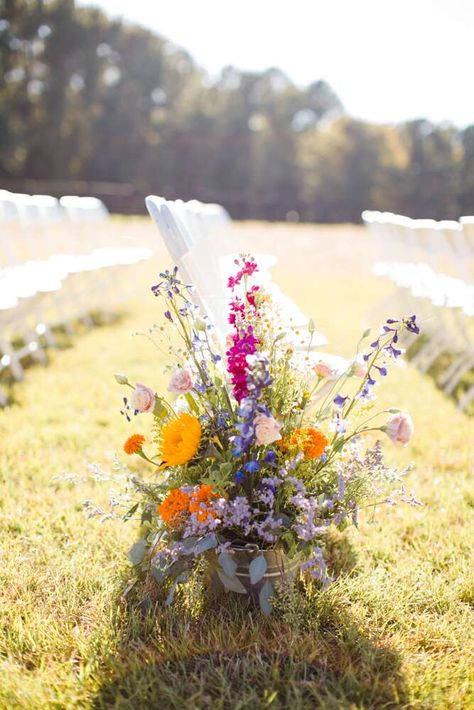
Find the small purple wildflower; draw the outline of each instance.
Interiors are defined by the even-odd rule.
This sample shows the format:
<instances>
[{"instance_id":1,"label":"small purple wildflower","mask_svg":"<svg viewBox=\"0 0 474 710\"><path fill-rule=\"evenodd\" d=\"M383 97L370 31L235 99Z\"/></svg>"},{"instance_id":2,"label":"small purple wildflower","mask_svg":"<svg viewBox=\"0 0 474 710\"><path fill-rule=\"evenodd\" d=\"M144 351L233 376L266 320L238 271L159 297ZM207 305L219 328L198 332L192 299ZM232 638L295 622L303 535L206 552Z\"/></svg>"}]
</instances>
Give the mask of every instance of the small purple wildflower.
<instances>
[{"instance_id":1,"label":"small purple wildflower","mask_svg":"<svg viewBox=\"0 0 474 710\"><path fill-rule=\"evenodd\" d=\"M333 400L333 401L336 406L341 408L344 407L345 403L348 399L348 396L344 397L342 395L338 394Z\"/></svg>"},{"instance_id":2,"label":"small purple wildflower","mask_svg":"<svg viewBox=\"0 0 474 710\"><path fill-rule=\"evenodd\" d=\"M245 480L245 475L243 471L241 469L234 474L234 479L235 483L239 485L243 483Z\"/></svg>"}]
</instances>

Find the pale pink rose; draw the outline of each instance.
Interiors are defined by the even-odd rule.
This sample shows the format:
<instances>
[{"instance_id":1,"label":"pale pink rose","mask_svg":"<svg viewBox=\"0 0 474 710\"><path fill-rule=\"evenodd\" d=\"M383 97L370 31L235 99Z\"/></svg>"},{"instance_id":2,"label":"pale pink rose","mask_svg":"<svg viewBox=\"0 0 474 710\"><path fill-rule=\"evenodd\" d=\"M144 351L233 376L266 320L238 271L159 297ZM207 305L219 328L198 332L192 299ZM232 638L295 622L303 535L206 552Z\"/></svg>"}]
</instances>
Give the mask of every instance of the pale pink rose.
<instances>
[{"instance_id":1,"label":"pale pink rose","mask_svg":"<svg viewBox=\"0 0 474 710\"><path fill-rule=\"evenodd\" d=\"M191 390L194 385L191 373L189 371L187 368L176 368L172 376L168 386L168 391L173 392L179 394L184 394Z\"/></svg>"},{"instance_id":2,"label":"pale pink rose","mask_svg":"<svg viewBox=\"0 0 474 710\"><path fill-rule=\"evenodd\" d=\"M394 443L400 443L405 446L407 445L413 433L414 429L413 422L409 414L401 412L390 417L386 425L382 429Z\"/></svg>"},{"instance_id":3,"label":"pale pink rose","mask_svg":"<svg viewBox=\"0 0 474 710\"><path fill-rule=\"evenodd\" d=\"M332 377L335 375L335 371L330 365L325 362L321 360L314 365L313 370L318 377L323 378Z\"/></svg>"},{"instance_id":4,"label":"pale pink rose","mask_svg":"<svg viewBox=\"0 0 474 710\"><path fill-rule=\"evenodd\" d=\"M282 438L280 432L282 425L277 422L272 416L267 416L261 413L256 415L253 421L255 428L257 445L268 445Z\"/></svg>"},{"instance_id":5,"label":"pale pink rose","mask_svg":"<svg viewBox=\"0 0 474 710\"><path fill-rule=\"evenodd\" d=\"M142 384L137 383L131 396L131 402L133 409L142 413L149 412L153 410L155 403L155 394L152 389Z\"/></svg>"}]
</instances>

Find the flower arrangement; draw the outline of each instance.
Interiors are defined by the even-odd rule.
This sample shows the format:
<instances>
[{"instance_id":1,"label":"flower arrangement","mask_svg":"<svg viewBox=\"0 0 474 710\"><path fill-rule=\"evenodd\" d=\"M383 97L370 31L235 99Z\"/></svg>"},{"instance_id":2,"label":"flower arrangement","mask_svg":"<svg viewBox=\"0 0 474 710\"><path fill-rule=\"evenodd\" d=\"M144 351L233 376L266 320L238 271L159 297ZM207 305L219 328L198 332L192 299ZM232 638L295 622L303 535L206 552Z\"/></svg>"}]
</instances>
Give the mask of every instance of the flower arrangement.
<instances>
[{"instance_id":1,"label":"flower arrangement","mask_svg":"<svg viewBox=\"0 0 474 710\"><path fill-rule=\"evenodd\" d=\"M167 397L142 384L132 385L124 375L115 375L118 382L132 389L130 397L124 397L123 414L127 417L149 413L153 420L153 435L133 434L124 444L125 453L141 457L152 466L149 478L132 477L135 504L124 516L140 515L142 536L130 551L129 558L138 570L146 571L168 590L167 603L171 603L177 586L186 583L192 575L205 569L217 586L241 594L258 595L263 612L270 613L275 574L269 574L269 565L280 567L280 576L293 576L298 569L325 585L330 581L324 556L324 540L331 526L342 528L350 522L356 523L359 508L394 499L386 497L386 484L398 482L404 473L385 466L379 440L364 445L365 434L383 432L393 441L406 445L414 429L409 415L395 410L374 411L374 388L387 374L389 361L401 357L400 341L402 334L419 332L415 317L387 321L366 349L361 349L370 332L364 333L354 359L337 372L329 359L314 359L310 350L314 326L309 323L307 350L294 348L290 332L280 326L276 307L258 280L258 266L253 258L245 255L236 260L236 273L229 278L229 329L224 353L216 344L212 327L191 299L192 288L180 281L177 269L160 274L161 281L151 291L161 300L167 324L158 331L173 359Z\"/></svg>"}]
</instances>

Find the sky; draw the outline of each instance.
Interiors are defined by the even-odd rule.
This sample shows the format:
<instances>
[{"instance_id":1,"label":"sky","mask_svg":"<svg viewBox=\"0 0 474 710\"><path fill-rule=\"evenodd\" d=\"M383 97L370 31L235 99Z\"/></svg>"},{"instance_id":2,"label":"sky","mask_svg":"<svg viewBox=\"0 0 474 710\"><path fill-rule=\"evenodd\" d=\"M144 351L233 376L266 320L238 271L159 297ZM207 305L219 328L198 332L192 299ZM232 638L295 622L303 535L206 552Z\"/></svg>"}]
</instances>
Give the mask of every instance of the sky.
<instances>
[{"instance_id":1,"label":"sky","mask_svg":"<svg viewBox=\"0 0 474 710\"><path fill-rule=\"evenodd\" d=\"M327 80L352 116L377 123L389 123L423 117L435 122L448 121L461 127L474 122L473 70L474 66L474 0L132 0L81 0L80 4L95 4L112 16L119 16L147 27L187 50L199 65L213 76L225 66L232 65L240 69L260 71L270 67L278 67L294 82L302 86L319 79Z\"/></svg>"}]
</instances>

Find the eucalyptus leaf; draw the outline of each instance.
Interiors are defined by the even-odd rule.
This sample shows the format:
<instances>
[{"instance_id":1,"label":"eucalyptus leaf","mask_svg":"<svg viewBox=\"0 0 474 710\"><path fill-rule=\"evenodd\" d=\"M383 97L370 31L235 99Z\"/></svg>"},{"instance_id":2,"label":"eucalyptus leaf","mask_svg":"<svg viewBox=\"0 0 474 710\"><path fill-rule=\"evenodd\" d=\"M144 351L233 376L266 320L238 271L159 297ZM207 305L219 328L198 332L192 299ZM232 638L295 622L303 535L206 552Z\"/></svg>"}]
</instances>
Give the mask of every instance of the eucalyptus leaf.
<instances>
[{"instance_id":1,"label":"eucalyptus leaf","mask_svg":"<svg viewBox=\"0 0 474 710\"><path fill-rule=\"evenodd\" d=\"M215 534L210 534L205 537L200 539L196 544L194 550L196 555L200 554L216 547L218 543L217 539Z\"/></svg>"},{"instance_id":2,"label":"eucalyptus leaf","mask_svg":"<svg viewBox=\"0 0 474 710\"><path fill-rule=\"evenodd\" d=\"M175 580L170 588L169 592L165 601L165 606L167 606L171 605L174 599L175 592L178 585L178 582Z\"/></svg>"},{"instance_id":3,"label":"eucalyptus leaf","mask_svg":"<svg viewBox=\"0 0 474 710\"><path fill-rule=\"evenodd\" d=\"M267 562L264 556L260 555L252 560L249 566L250 578L252 586L253 585L257 584L263 577L267 569Z\"/></svg>"},{"instance_id":4,"label":"eucalyptus leaf","mask_svg":"<svg viewBox=\"0 0 474 710\"><path fill-rule=\"evenodd\" d=\"M145 540L141 539L132 545L128 553L128 558L131 564L135 566L139 564L143 559L145 555L146 549L146 544Z\"/></svg>"},{"instance_id":5,"label":"eucalyptus leaf","mask_svg":"<svg viewBox=\"0 0 474 710\"><path fill-rule=\"evenodd\" d=\"M272 583L267 579L261 589L259 595L259 599L260 605L262 612L266 615L270 615L272 611L272 606L270 602L270 599L274 591Z\"/></svg>"},{"instance_id":6,"label":"eucalyptus leaf","mask_svg":"<svg viewBox=\"0 0 474 710\"><path fill-rule=\"evenodd\" d=\"M169 570L169 575L173 576L177 580L182 574L186 574L190 564L189 558L181 557L174 562L170 565Z\"/></svg>"},{"instance_id":7,"label":"eucalyptus leaf","mask_svg":"<svg viewBox=\"0 0 474 710\"><path fill-rule=\"evenodd\" d=\"M308 325L308 330L311 335L313 335L315 331L315 325L313 319L310 319Z\"/></svg>"},{"instance_id":8,"label":"eucalyptus leaf","mask_svg":"<svg viewBox=\"0 0 474 710\"><path fill-rule=\"evenodd\" d=\"M282 526L286 528L289 528L291 524L291 520L289 516L284 513L278 513L275 517L275 519L280 521Z\"/></svg>"},{"instance_id":9,"label":"eucalyptus leaf","mask_svg":"<svg viewBox=\"0 0 474 710\"><path fill-rule=\"evenodd\" d=\"M221 581L225 588L231 591L243 594L247 594L247 591L238 578L235 576L232 577L228 575L220 569L216 569L217 573Z\"/></svg>"},{"instance_id":10,"label":"eucalyptus leaf","mask_svg":"<svg viewBox=\"0 0 474 710\"><path fill-rule=\"evenodd\" d=\"M182 572L175 580L177 584L182 584L188 581L189 577L189 572Z\"/></svg>"},{"instance_id":11,"label":"eucalyptus leaf","mask_svg":"<svg viewBox=\"0 0 474 710\"><path fill-rule=\"evenodd\" d=\"M237 566L236 562L233 560L231 555L223 551L219 556L218 560L225 574L230 577L234 577Z\"/></svg>"},{"instance_id":12,"label":"eucalyptus leaf","mask_svg":"<svg viewBox=\"0 0 474 710\"><path fill-rule=\"evenodd\" d=\"M150 572L154 579L160 584L164 581L169 574L171 565L160 568L155 566L151 566Z\"/></svg>"},{"instance_id":13,"label":"eucalyptus leaf","mask_svg":"<svg viewBox=\"0 0 474 710\"><path fill-rule=\"evenodd\" d=\"M189 573L181 573L175 580L172 585L170 589L167 597L165 602L165 606L169 606L173 602L175 593L178 585L188 581L189 577Z\"/></svg>"},{"instance_id":14,"label":"eucalyptus leaf","mask_svg":"<svg viewBox=\"0 0 474 710\"><path fill-rule=\"evenodd\" d=\"M365 339L370 334L371 330L371 328L368 328L363 332L361 340L362 339Z\"/></svg>"},{"instance_id":15,"label":"eucalyptus leaf","mask_svg":"<svg viewBox=\"0 0 474 710\"><path fill-rule=\"evenodd\" d=\"M188 555L192 554L194 550L199 538L198 539L195 535L194 537L190 537L185 539L182 543L182 548L183 554Z\"/></svg>"}]
</instances>

